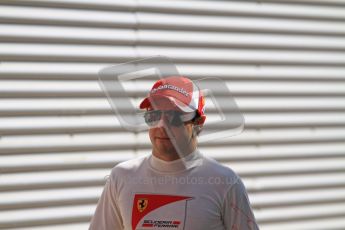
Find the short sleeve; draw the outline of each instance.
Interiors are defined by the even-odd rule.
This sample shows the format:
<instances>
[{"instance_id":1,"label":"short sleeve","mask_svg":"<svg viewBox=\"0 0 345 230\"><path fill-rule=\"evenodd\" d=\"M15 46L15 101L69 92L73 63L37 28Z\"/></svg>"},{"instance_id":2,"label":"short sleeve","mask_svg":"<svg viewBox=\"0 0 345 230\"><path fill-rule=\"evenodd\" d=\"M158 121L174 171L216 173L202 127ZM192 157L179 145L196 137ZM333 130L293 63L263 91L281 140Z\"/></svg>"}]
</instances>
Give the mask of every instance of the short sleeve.
<instances>
[{"instance_id":1,"label":"short sleeve","mask_svg":"<svg viewBox=\"0 0 345 230\"><path fill-rule=\"evenodd\" d=\"M100 198L97 205L94 215L91 220L90 227L89 225L89 230L106 230L123 229L123 225L121 215L116 201L115 194L115 190L114 183L110 176L107 180Z\"/></svg>"},{"instance_id":2,"label":"short sleeve","mask_svg":"<svg viewBox=\"0 0 345 230\"><path fill-rule=\"evenodd\" d=\"M243 183L239 177L237 182L231 186L225 196L223 206L223 216L222 214L224 225L226 230L258 230L259 228L256 222L250 203L245 187Z\"/></svg>"}]
</instances>

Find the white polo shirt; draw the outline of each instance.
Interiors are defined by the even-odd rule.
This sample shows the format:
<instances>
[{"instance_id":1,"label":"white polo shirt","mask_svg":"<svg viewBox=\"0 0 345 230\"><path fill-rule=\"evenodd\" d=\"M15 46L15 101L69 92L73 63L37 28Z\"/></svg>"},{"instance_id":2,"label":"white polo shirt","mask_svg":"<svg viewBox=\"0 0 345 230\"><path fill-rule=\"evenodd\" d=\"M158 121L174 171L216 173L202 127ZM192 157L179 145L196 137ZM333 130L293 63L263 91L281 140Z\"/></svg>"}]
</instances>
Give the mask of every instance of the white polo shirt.
<instances>
[{"instance_id":1,"label":"white polo shirt","mask_svg":"<svg viewBox=\"0 0 345 230\"><path fill-rule=\"evenodd\" d=\"M244 185L238 175L228 167L222 165L211 158L204 156L200 151L196 150L182 159L168 162L160 159L151 154L118 164L112 170L99 201L90 225L90 230L164 230L168 229L189 230L254 230L259 229L256 223Z\"/></svg>"}]
</instances>

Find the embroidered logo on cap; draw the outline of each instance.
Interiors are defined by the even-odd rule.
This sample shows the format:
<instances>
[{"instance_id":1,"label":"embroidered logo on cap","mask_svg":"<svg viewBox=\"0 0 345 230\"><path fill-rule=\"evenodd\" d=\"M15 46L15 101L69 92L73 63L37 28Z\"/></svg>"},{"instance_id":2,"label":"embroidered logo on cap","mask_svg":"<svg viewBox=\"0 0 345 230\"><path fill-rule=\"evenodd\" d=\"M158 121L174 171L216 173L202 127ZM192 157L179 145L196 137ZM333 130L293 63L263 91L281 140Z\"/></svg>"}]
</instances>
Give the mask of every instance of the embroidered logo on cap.
<instances>
[{"instance_id":1,"label":"embroidered logo on cap","mask_svg":"<svg viewBox=\"0 0 345 230\"><path fill-rule=\"evenodd\" d=\"M156 88L151 90L151 94L155 93L160 90L164 90L168 89L176 91L182 94L187 97L189 96L189 93L185 90L176 86L168 84L163 84L165 85L160 85L160 86Z\"/></svg>"}]
</instances>

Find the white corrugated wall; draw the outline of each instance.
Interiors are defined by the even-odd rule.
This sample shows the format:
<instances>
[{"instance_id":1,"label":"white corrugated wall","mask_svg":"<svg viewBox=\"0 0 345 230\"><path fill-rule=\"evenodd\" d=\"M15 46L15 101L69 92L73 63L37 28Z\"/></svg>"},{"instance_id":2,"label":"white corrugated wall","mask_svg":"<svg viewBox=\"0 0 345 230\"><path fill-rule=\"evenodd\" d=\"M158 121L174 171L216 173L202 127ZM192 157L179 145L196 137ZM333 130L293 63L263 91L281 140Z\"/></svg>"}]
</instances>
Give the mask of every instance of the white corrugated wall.
<instances>
[{"instance_id":1,"label":"white corrugated wall","mask_svg":"<svg viewBox=\"0 0 345 230\"><path fill-rule=\"evenodd\" d=\"M97 82L97 71L106 66L155 55L169 56L177 65L179 72L192 78L217 77L226 81L246 119L245 131L240 135L199 146L203 152L230 166L241 175L247 187L258 222L262 230L277 229L345 229L345 0L266 1L115 1L103 0L1 1L0 7L0 213L0 229L14 228L37 229L86 229L104 184L104 178L116 163L150 152L150 141L145 133L135 134L127 132L120 126ZM153 82L139 82L135 87L130 88L131 96L143 97Z\"/></svg>"}]
</instances>

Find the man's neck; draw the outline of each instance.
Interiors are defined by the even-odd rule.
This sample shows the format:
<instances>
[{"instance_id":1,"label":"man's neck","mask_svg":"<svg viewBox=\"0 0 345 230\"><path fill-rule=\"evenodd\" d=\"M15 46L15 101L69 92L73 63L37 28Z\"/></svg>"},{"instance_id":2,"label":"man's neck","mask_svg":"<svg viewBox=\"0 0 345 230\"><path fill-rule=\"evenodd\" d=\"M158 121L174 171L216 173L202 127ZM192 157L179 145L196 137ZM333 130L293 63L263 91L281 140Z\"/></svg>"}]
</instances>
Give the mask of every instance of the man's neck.
<instances>
[{"instance_id":1,"label":"man's neck","mask_svg":"<svg viewBox=\"0 0 345 230\"><path fill-rule=\"evenodd\" d=\"M192 153L196 150L196 147L194 147L182 152L183 153L178 153L177 151L171 152L158 152L154 150L152 150L152 154L156 157L162 160L167 161L173 161L184 157Z\"/></svg>"}]
</instances>

